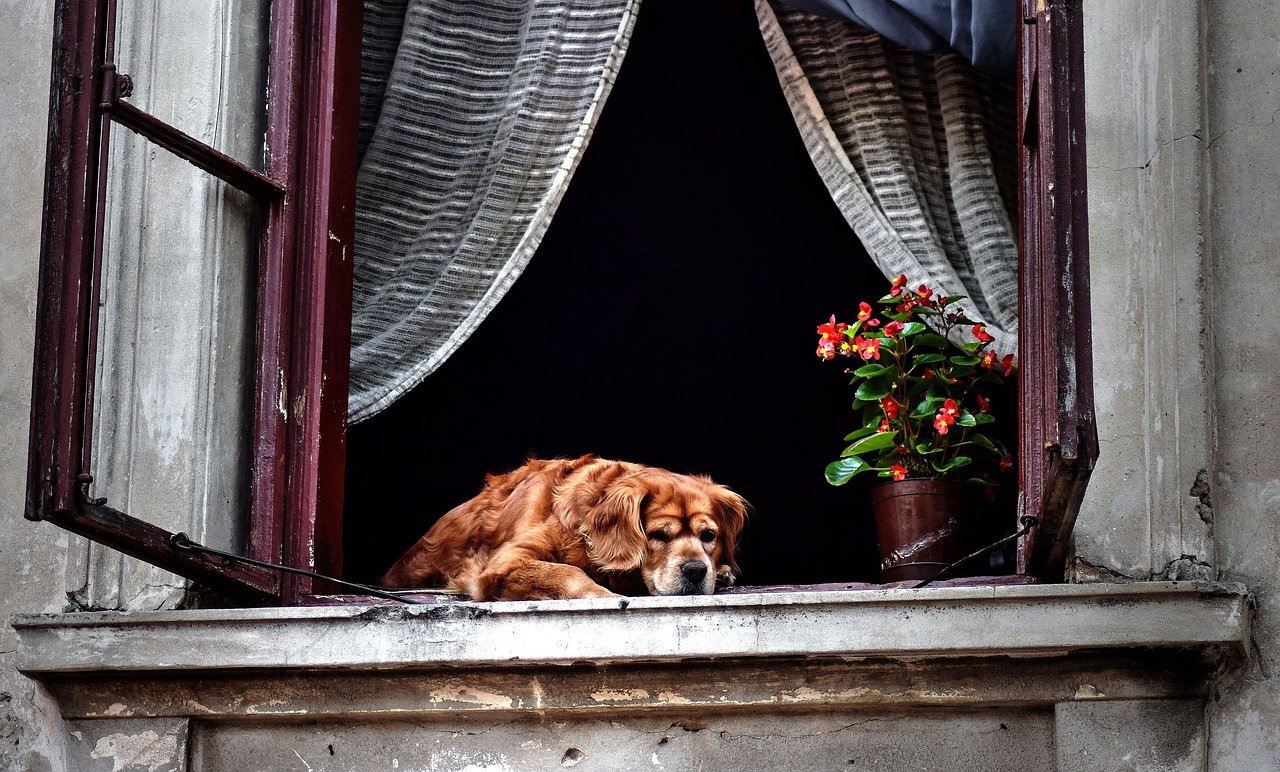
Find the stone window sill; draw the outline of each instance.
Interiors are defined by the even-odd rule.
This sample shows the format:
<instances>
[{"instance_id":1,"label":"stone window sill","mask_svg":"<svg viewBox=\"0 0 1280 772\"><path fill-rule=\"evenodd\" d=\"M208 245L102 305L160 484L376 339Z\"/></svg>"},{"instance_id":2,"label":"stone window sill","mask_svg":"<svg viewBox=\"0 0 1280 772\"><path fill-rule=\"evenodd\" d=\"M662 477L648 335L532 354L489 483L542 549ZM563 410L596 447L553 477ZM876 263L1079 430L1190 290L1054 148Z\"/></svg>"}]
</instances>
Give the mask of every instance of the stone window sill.
<instances>
[{"instance_id":1,"label":"stone window sill","mask_svg":"<svg viewBox=\"0 0 1280 772\"><path fill-rule=\"evenodd\" d=\"M14 617L19 643L17 668L33 676L142 673L150 671L336 670L582 664L602 665L705 660L789 658L923 658L1027 656L1156 648L1245 652L1250 615L1246 592L1238 584L1155 582L1151 583L966 587L608 600L466 603L416 607L368 606L51 614Z\"/></svg>"}]
</instances>

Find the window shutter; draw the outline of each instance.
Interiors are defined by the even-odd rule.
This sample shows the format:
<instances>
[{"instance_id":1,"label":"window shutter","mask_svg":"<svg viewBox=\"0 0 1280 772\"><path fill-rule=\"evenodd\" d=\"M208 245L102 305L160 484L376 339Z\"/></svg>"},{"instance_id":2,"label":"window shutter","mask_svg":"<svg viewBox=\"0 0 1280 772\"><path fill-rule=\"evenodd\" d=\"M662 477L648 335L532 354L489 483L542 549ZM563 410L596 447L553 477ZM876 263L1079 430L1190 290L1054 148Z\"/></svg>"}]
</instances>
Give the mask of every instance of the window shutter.
<instances>
[{"instance_id":1,"label":"window shutter","mask_svg":"<svg viewBox=\"0 0 1280 772\"><path fill-rule=\"evenodd\" d=\"M254 198L263 212L256 320L256 368L249 557L334 572L340 569L340 526L350 307L350 256L354 227L354 140L359 59L359 3L276 0L272 3L265 173L259 173L126 101L132 83L114 65L115 0L57 0L35 345L26 518L46 521L249 603L298 602L311 586L283 580L277 572L174 546L173 534L91 497L93 410L109 127L113 121ZM322 537L330 547L310 547Z\"/></svg>"},{"instance_id":2,"label":"window shutter","mask_svg":"<svg viewBox=\"0 0 1280 772\"><path fill-rule=\"evenodd\" d=\"M1082 14L1079 0L1020 0L1019 49L1020 105L1018 127L1021 179L1019 193L1020 317L1019 514L1035 516L1040 524L1019 544L1019 571L1050 579L1060 578L1067 554L1069 538L1097 452L1091 348L1084 123Z\"/></svg>"}]
</instances>

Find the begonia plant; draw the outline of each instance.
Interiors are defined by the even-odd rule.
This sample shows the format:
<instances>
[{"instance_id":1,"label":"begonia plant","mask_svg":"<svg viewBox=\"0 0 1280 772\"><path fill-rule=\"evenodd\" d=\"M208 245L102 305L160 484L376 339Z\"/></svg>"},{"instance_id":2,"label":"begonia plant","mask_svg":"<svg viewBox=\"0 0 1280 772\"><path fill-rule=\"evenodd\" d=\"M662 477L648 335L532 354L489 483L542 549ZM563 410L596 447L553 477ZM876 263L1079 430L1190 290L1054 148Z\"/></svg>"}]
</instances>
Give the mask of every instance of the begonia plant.
<instances>
[{"instance_id":1,"label":"begonia plant","mask_svg":"<svg viewBox=\"0 0 1280 772\"><path fill-rule=\"evenodd\" d=\"M988 432L996 418L991 414L990 389L1003 383L1016 367L1012 353L1000 358L990 346L995 340L982 324L966 317L956 304L965 297L940 295L924 284L910 291L905 274L892 281L890 293L878 300L879 310L867 302L860 303L856 320L846 325L833 317L816 329L820 337L816 354L825 361L844 356L862 364L848 371L854 391L853 409L859 417L859 427L844 437L849 444L838 459L826 467L826 478L832 485L842 485L858 474L870 472L895 481L910 478L967 478L978 484L990 484L991 467L1004 472L1013 464L1006 448ZM954 333L973 338L954 347L949 339Z\"/></svg>"}]
</instances>

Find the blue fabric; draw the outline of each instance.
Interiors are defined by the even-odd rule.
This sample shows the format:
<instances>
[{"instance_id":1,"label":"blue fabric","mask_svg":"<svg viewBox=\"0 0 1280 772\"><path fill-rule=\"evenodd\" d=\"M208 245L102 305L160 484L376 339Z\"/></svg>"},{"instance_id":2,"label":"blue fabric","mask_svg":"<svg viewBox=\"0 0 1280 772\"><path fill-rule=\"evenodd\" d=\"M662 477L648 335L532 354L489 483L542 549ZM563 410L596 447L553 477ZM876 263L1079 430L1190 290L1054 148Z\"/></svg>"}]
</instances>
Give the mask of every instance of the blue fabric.
<instances>
[{"instance_id":1,"label":"blue fabric","mask_svg":"<svg viewBox=\"0 0 1280 772\"><path fill-rule=\"evenodd\" d=\"M786 5L821 16L853 22L912 50L935 53L953 50L965 57L977 68L995 77L1012 81L1015 75L1015 34L1016 6L1014 0L780 0Z\"/></svg>"}]
</instances>

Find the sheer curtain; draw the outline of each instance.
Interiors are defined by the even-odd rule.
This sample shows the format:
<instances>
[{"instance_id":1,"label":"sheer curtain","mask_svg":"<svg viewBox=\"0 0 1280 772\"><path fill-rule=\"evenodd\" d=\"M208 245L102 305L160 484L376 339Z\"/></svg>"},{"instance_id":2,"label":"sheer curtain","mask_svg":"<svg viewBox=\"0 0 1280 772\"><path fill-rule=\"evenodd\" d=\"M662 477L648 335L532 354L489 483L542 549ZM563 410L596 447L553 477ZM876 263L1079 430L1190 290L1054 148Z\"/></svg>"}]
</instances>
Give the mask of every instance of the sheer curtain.
<instances>
[{"instance_id":1,"label":"sheer curtain","mask_svg":"<svg viewBox=\"0 0 1280 772\"><path fill-rule=\"evenodd\" d=\"M842 212L886 277L906 273L913 287L922 281L953 295L966 295L968 315L987 324L1001 355L1017 351L1017 249L1013 211L1016 177L1014 173L1015 96L1012 86L980 73L956 53L929 54L911 51L859 26L756 0L761 30L795 120L817 169Z\"/></svg>"},{"instance_id":2,"label":"sheer curtain","mask_svg":"<svg viewBox=\"0 0 1280 772\"><path fill-rule=\"evenodd\" d=\"M466 340L519 276L541 240L588 141L624 55L639 0L539 0L483 4L411 0L376 0L367 3L364 33L349 417L354 423L377 413L426 377Z\"/></svg>"}]
</instances>

